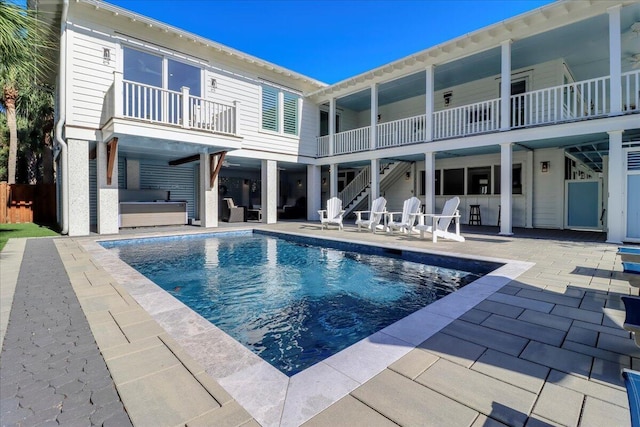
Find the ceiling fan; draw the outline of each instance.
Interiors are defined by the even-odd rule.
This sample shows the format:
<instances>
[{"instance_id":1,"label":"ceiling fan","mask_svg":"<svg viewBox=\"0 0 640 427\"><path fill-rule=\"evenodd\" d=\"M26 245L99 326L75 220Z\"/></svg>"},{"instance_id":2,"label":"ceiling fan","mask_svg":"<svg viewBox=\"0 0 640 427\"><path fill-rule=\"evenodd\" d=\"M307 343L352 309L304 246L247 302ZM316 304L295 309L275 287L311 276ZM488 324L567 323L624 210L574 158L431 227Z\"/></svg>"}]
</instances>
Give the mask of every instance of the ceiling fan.
<instances>
[{"instance_id":1,"label":"ceiling fan","mask_svg":"<svg viewBox=\"0 0 640 427\"><path fill-rule=\"evenodd\" d=\"M240 164L228 162L227 160L224 160L222 164L223 167L229 167L240 166Z\"/></svg>"}]
</instances>

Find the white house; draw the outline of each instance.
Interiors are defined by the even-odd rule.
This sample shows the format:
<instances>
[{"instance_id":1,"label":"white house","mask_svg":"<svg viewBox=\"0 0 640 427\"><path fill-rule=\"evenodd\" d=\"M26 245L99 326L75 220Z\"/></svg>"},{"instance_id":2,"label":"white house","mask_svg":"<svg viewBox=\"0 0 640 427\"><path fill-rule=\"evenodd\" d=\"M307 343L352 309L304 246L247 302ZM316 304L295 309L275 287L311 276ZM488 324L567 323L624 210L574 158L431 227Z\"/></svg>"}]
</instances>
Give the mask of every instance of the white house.
<instances>
[{"instance_id":1,"label":"white house","mask_svg":"<svg viewBox=\"0 0 640 427\"><path fill-rule=\"evenodd\" d=\"M569 228L607 231L609 242L640 241L640 1L560 1L457 38L330 86L279 66L99 0L29 0L29 4L51 28L60 29L57 92L57 128L60 222L69 235L87 235L94 225L98 233L117 233L122 226L199 222L202 227L216 227L223 196L249 208L255 219L270 223L294 213L311 219L328 197L338 195L349 212L367 203L371 195L385 195L390 209L400 208L403 200L415 194L423 200L425 211L439 211L448 197L460 195L463 222L467 222L471 205L479 205L483 224L499 225L501 234L511 234L514 227Z\"/></svg>"}]
</instances>

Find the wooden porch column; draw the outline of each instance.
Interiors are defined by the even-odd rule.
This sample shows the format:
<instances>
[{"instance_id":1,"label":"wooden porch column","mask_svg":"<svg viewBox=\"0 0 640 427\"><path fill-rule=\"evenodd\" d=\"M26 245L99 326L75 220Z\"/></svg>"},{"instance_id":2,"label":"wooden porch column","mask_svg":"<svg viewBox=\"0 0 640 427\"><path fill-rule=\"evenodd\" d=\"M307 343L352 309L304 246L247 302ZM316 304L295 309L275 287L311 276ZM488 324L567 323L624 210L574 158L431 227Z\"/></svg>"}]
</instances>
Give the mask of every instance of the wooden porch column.
<instances>
[{"instance_id":1,"label":"wooden porch column","mask_svg":"<svg viewBox=\"0 0 640 427\"><path fill-rule=\"evenodd\" d=\"M500 112L501 114L500 131L510 130L510 124L511 108L510 104L511 88L511 40L506 40L501 43L501 105Z\"/></svg>"},{"instance_id":2,"label":"wooden porch column","mask_svg":"<svg viewBox=\"0 0 640 427\"><path fill-rule=\"evenodd\" d=\"M331 98L329 105L329 115L328 124L329 128L328 132L329 138L329 154L330 156L334 155L335 126L336 104L336 98Z\"/></svg>"},{"instance_id":3,"label":"wooden porch column","mask_svg":"<svg viewBox=\"0 0 640 427\"><path fill-rule=\"evenodd\" d=\"M501 193L500 197L501 211L501 216L500 235L513 235L512 228L512 143L505 143L501 145Z\"/></svg>"},{"instance_id":4,"label":"wooden porch column","mask_svg":"<svg viewBox=\"0 0 640 427\"><path fill-rule=\"evenodd\" d=\"M425 114L426 114L424 131L425 133L425 141L433 141L433 123L434 101L434 66L430 64L426 68L426 83L425 100L426 98L425 107Z\"/></svg>"},{"instance_id":5,"label":"wooden porch column","mask_svg":"<svg viewBox=\"0 0 640 427\"><path fill-rule=\"evenodd\" d=\"M377 134L378 112L378 84L372 84L370 89L371 93L370 98L371 103L370 128L370 150L375 150L377 146Z\"/></svg>"},{"instance_id":6,"label":"wooden porch column","mask_svg":"<svg viewBox=\"0 0 640 427\"><path fill-rule=\"evenodd\" d=\"M623 167L624 163L622 143L622 137L623 131L613 131L609 133L608 189L607 210L606 212L608 229L607 232L607 242L619 244L625 236L625 228L623 210L625 210L623 189L625 188L625 172ZM626 197L632 197L630 194Z\"/></svg>"},{"instance_id":7,"label":"wooden porch column","mask_svg":"<svg viewBox=\"0 0 640 427\"><path fill-rule=\"evenodd\" d=\"M620 21L621 11L621 5L619 4L606 9L609 15L609 48L610 70L610 87L611 91L610 96L610 111L609 115L618 115L622 113L622 84L621 75L622 71L621 64L622 59L621 48L621 25Z\"/></svg>"},{"instance_id":8,"label":"wooden porch column","mask_svg":"<svg viewBox=\"0 0 640 427\"><path fill-rule=\"evenodd\" d=\"M435 152L426 152L425 157L425 213L435 213Z\"/></svg>"}]
</instances>

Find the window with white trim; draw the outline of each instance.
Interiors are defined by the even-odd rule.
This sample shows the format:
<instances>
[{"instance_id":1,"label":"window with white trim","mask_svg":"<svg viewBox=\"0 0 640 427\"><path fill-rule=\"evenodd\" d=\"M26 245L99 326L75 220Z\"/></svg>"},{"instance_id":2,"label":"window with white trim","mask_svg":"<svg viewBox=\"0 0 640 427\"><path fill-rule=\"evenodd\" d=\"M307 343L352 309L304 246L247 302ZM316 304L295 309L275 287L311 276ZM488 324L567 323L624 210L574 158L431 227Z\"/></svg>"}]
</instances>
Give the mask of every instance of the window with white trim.
<instances>
[{"instance_id":1,"label":"window with white trim","mask_svg":"<svg viewBox=\"0 0 640 427\"><path fill-rule=\"evenodd\" d=\"M297 136L299 133L299 96L295 94L264 84L262 86L262 102L261 106L262 120L262 129L283 134Z\"/></svg>"}]
</instances>

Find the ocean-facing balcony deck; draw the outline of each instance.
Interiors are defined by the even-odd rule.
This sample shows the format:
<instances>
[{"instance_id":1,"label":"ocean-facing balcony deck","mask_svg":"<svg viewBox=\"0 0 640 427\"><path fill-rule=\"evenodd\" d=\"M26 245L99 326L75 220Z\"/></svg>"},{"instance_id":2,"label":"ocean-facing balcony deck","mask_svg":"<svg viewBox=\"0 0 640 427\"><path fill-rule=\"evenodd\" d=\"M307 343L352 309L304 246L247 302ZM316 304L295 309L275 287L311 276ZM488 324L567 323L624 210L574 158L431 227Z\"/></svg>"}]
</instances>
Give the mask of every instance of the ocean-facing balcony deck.
<instances>
[{"instance_id":1,"label":"ocean-facing balcony deck","mask_svg":"<svg viewBox=\"0 0 640 427\"><path fill-rule=\"evenodd\" d=\"M617 109L611 107L611 84L609 76L560 85L510 96L509 125L506 129L502 124L501 110L502 100L497 98L460 106L438 110L432 113L431 123L427 122L428 115L424 114L376 124L376 138L373 144L371 140L371 125L334 133L332 147L330 134L317 137L317 157L352 153L477 135L508 130L522 129L539 126L545 126L606 117L613 115L640 113L640 70L623 73L621 77L622 96L621 103L622 111L611 113Z\"/></svg>"}]
</instances>

